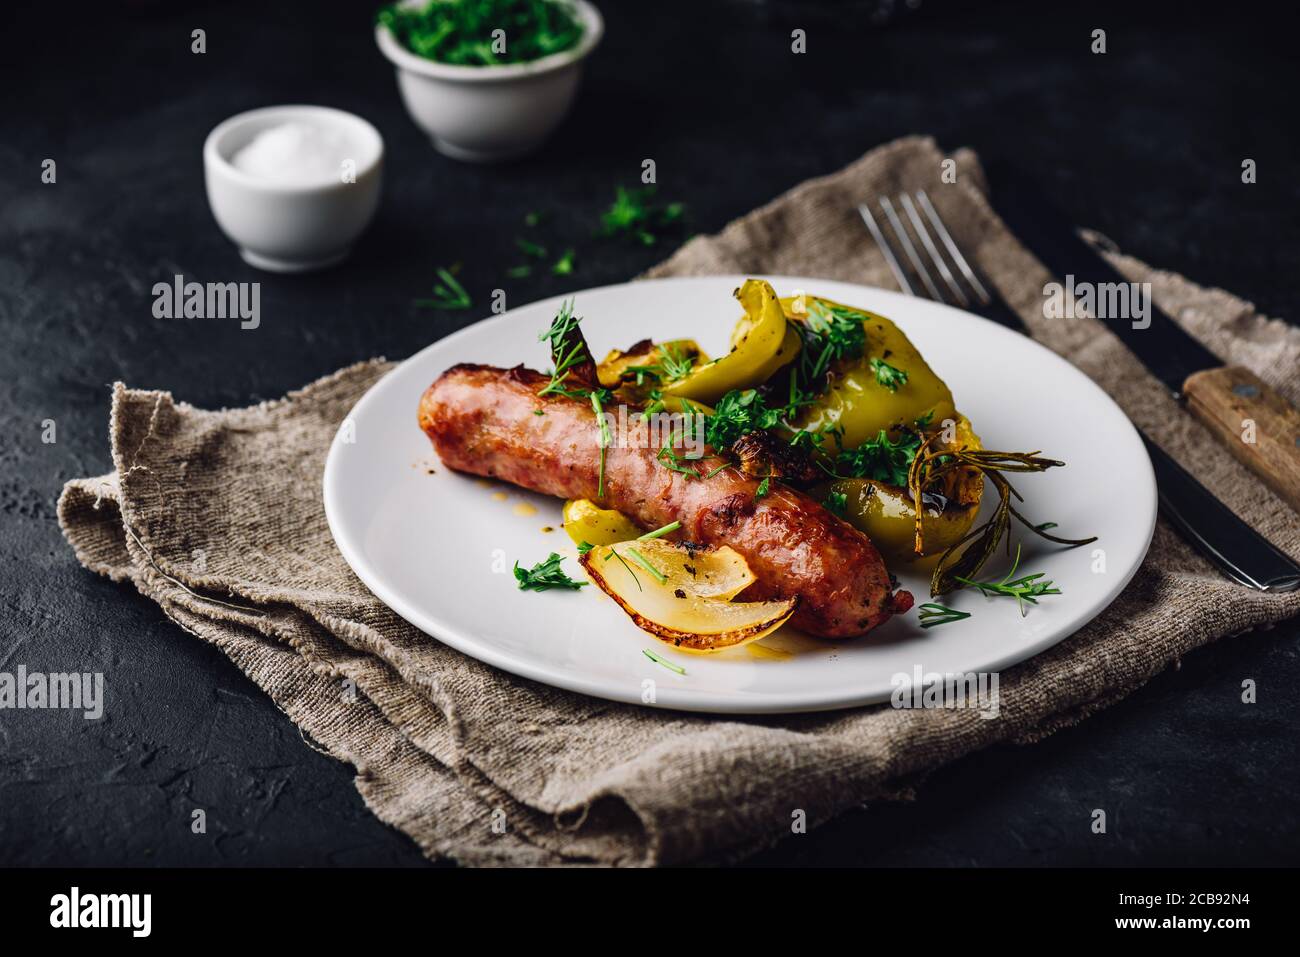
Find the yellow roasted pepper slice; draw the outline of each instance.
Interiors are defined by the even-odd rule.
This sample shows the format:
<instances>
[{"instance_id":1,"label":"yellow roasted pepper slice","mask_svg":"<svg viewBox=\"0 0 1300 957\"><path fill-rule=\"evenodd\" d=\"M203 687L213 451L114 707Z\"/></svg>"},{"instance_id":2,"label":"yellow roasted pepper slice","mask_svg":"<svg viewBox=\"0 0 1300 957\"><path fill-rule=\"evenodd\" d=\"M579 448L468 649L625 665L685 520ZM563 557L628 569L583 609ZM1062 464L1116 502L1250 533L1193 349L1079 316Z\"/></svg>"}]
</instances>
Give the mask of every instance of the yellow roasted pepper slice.
<instances>
[{"instance_id":1,"label":"yellow roasted pepper slice","mask_svg":"<svg viewBox=\"0 0 1300 957\"><path fill-rule=\"evenodd\" d=\"M728 354L696 368L686 377L664 388L664 394L695 400L712 405L730 390L751 388L765 381L784 365L794 359L798 352L799 340L797 333L788 328L786 316L771 285L763 280L747 279L735 294L747 314L742 321L748 326Z\"/></svg>"},{"instance_id":2,"label":"yellow roasted pepper slice","mask_svg":"<svg viewBox=\"0 0 1300 957\"><path fill-rule=\"evenodd\" d=\"M601 508L587 498L567 501L563 508L563 529L575 544L607 545L638 538L644 531L619 511Z\"/></svg>"}]
</instances>

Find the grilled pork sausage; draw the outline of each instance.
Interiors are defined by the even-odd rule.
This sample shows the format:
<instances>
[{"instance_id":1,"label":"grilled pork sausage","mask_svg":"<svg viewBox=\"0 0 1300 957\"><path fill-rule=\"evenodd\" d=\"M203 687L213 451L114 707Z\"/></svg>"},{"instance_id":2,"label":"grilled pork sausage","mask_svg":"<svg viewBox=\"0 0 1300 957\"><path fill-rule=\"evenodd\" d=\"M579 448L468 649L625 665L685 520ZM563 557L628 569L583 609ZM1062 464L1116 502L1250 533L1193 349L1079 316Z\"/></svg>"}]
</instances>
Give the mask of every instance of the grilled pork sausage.
<instances>
[{"instance_id":1,"label":"grilled pork sausage","mask_svg":"<svg viewBox=\"0 0 1300 957\"><path fill-rule=\"evenodd\" d=\"M806 495L773 481L767 494L757 498L759 482L712 456L696 462L678 456L667 468L658 448L609 446L604 467L604 495L600 494L599 426L590 404L560 395L538 396L548 378L521 366L509 370L464 363L447 370L421 397L418 420L444 464L455 470L498 479L562 499L586 498L620 511L648 530L679 520L682 527L673 537L711 546L728 545L745 557L757 580L743 593L746 601L798 597L800 602L791 624L810 633L835 638L858 636L911 607L913 597L906 591L895 592L882 558L868 538Z\"/></svg>"}]
</instances>

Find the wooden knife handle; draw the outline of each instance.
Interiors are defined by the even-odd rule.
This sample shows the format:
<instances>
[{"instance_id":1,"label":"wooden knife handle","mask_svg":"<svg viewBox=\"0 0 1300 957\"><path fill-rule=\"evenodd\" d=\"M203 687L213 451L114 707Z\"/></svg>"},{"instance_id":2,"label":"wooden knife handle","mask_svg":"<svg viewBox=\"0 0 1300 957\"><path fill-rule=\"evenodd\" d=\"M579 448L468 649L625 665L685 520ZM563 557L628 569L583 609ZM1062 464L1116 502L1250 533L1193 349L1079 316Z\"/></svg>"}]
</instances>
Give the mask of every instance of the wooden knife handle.
<instances>
[{"instance_id":1,"label":"wooden knife handle","mask_svg":"<svg viewBox=\"0 0 1300 957\"><path fill-rule=\"evenodd\" d=\"M1246 368L1230 366L1197 372L1187 378L1183 390L1190 410L1228 449L1237 459L1254 472L1296 510L1300 512L1300 411Z\"/></svg>"}]
</instances>

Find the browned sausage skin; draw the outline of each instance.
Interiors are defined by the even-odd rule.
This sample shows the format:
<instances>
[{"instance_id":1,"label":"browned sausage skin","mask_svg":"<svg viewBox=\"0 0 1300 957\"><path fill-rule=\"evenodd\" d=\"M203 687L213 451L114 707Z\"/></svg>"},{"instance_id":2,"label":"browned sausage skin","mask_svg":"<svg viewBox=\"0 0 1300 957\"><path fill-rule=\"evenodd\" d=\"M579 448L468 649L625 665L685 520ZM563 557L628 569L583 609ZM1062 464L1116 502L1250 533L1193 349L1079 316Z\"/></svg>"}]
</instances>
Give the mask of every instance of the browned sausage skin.
<instances>
[{"instance_id":1,"label":"browned sausage skin","mask_svg":"<svg viewBox=\"0 0 1300 957\"><path fill-rule=\"evenodd\" d=\"M679 464L693 469L693 476L667 468L657 457L658 449L611 445L606 454L604 494L599 496L598 424L590 406L568 397L538 395L548 378L524 367L509 369L463 363L448 370L421 396L418 421L445 465L455 470L496 478L559 498L587 498L624 513L649 530L678 520L683 525L677 537L711 546L727 544L744 556L758 580L743 594L750 600L799 596L800 603L791 624L810 633L833 638L859 636L911 607L913 597L903 590L894 594L887 569L871 540L805 495L773 481L767 495L757 499L758 482L729 467L716 472L718 460Z\"/></svg>"}]
</instances>

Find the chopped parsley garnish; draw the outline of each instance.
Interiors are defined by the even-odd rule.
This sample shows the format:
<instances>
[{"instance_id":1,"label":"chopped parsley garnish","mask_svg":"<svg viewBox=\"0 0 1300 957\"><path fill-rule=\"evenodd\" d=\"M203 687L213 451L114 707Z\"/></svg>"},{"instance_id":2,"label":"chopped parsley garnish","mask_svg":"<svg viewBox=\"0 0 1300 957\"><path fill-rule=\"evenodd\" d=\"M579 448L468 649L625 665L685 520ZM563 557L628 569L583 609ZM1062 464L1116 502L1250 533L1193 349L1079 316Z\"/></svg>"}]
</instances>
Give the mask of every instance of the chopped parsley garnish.
<instances>
[{"instance_id":1,"label":"chopped parsley garnish","mask_svg":"<svg viewBox=\"0 0 1300 957\"><path fill-rule=\"evenodd\" d=\"M859 358L864 354L866 343L865 321L868 315L845 307L812 299L806 321L798 326L803 338L802 364L806 377L811 384L820 379L833 361Z\"/></svg>"},{"instance_id":2,"label":"chopped parsley garnish","mask_svg":"<svg viewBox=\"0 0 1300 957\"><path fill-rule=\"evenodd\" d=\"M607 237L619 236L633 239L647 246L654 245L659 239L654 231L680 224L684 219L685 207L680 201L661 205L652 202L656 192L654 185L631 190L618 186L613 204L601 215L601 234Z\"/></svg>"},{"instance_id":3,"label":"chopped parsley garnish","mask_svg":"<svg viewBox=\"0 0 1300 957\"><path fill-rule=\"evenodd\" d=\"M827 510L840 517L845 517L847 510L847 493L830 490L822 504L827 508Z\"/></svg>"},{"instance_id":4,"label":"chopped parsley garnish","mask_svg":"<svg viewBox=\"0 0 1300 957\"><path fill-rule=\"evenodd\" d=\"M463 310L472 306L472 301L465 289L446 268L438 267L435 273L441 281L433 286L433 298L416 299L414 304L442 310Z\"/></svg>"},{"instance_id":5,"label":"chopped parsley garnish","mask_svg":"<svg viewBox=\"0 0 1300 957\"><path fill-rule=\"evenodd\" d=\"M517 560L514 566L514 574L521 590L543 591L554 588L577 590L589 583L572 580L560 569L561 556L557 553L551 553L547 559L526 570L520 567Z\"/></svg>"},{"instance_id":6,"label":"chopped parsley garnish","mask_svg":"<svg viewBox=\"0 0 1300 957\"><path fill-rule=\"evenodd\" d=\"M584 540L578 544L577 548L579 555L584 555L591 551L595 546Z\"/></svg>"},{"instance_id":7,"label":"chopped parsley garnish","mask_svg":"<svg viewBox=\"0 0 1300 957\"><path fill-rule=\"evenodd\" d=\"M579 43L584 30L572 4L547 0L431 0L423 5L409 6L403 3L392 3L380 8L376 17L378 23L388 29L402 46L425 59L463 66L483 66L527 62L570 49ZM507 29L506 42L502 45L494 34L497 29Z\"/></svg>"},{"instance_id":8,"label":"chopped parsley garnish","mask_svg":"<svg viewBox=\"0 0 1300 957\"><path fill-rule=\"evenodd\" d=\"M770 477L764 477L759 484L755 492L755 498L758 499L765 497L769 493L771 480Z\"/></svg>"},{"instance_id":9,"label":"chopped parsley garnish","mask_svg":"<svg viewBox=\"0 0 1300 957\"><path fill-rule=\"evenodd\" d=\"M896 392L899 387L906 384L909 375L903 370L889 364L882 359L874 357L869 360L869 366L874 373L877 383L892 392Z\"/></svg>"},{"instance_id":10,"label":"chopped parsley garnish","mask_svg":"<svg viewBox=\"0 0 1300 957\"><path fill-rule=\"evenodd\" d=\"M885 430L880 430L876 439L866 441L855 449L841 451L836 458L837 471L849 477L866 478L901 487L907 487L909 471L921 444L920 436L906 431L896 441L891 439Z\"/></svg>"},{"instance_id":11,"label":"chopped parsley garnish","mask_svg":"<svg viewBox=\"0 0 1300 957\"><path fill-rule=\"evenodd\" d=\"M743 390L733 390L727 393L718 401L713 413L706 421L706 443L717 449L725 449L746 433L759 429L770 429L780 423L784 409L768 407L760 394L755 389Z\"/></svg>"}]
</instances>

